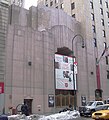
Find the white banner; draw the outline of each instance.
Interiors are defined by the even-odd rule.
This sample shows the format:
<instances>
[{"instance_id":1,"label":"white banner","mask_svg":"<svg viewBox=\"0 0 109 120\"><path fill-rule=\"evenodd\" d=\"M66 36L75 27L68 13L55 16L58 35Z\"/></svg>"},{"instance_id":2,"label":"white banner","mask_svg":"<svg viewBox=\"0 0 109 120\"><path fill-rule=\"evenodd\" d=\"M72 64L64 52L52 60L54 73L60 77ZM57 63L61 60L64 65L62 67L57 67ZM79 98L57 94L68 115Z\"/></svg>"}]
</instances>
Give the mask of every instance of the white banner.
<instances>
[{"instance_id":1,"label":"white banner","mask_svg":"<svg viewBox=\"0 0 109 120\"><path fill-rule=\"evenodd\" d=\"M56 85L56 89L73 90L74 90L74 83L75 85L75 89L77 89L76 85L76 81L77 67L77 62L75 62L75 58L72 59L72 57L65 56L57 54L55 54L55 77ZM73 61L74 63L74 78L75 78L73 81Z\"/></svg>"}]
</instances>

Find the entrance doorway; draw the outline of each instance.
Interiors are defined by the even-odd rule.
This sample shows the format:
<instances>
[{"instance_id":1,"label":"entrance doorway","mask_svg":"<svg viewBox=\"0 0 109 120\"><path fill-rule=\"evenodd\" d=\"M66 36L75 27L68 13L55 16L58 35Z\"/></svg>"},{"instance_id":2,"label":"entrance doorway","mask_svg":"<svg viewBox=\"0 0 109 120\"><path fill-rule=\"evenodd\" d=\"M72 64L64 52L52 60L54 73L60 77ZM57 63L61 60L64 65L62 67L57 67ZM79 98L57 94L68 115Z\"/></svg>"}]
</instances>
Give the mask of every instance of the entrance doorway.
<instances>
[{"instance_id":1,"label":"entrance doorway","mask_svg":"<svg viewBox=\"0 0 109 120\"><path fill-rule=\"evenodd\" d=\"M34 99L24 99L24 102L26 102L29 108L29 114L32 114L32 100Z\"/></svg>"}]
</instances>

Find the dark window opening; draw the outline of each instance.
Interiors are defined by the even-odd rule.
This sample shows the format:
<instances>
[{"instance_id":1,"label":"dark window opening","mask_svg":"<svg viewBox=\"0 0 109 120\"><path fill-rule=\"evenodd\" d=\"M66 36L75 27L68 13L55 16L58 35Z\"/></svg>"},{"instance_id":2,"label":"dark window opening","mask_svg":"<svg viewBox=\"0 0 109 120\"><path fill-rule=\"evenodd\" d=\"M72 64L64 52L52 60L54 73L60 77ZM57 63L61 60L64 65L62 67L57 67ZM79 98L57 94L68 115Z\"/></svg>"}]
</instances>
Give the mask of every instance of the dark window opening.
<instances>
[{"instance_id":1,"label":"dark window opening","mask_svg":"<svg viewBox=\"0 0 109 120\"><path fill-rule=\"evenodd\" d=\"M51 7L53 5L53 1L51 1L50 4Z\"/></svg>"},{"instance_id":2,"label":"dark window opening","mask_svg":"<svg viewBox=\"0 0 109 120\"><path fill-rule=\"evenodd\" d=\"M96 25L92 25L93 34L94 33L96 33L95 26Z\"/></svg>"},{"instance_id":3,"label":"dark window opening","mask_svg":"<svg viewBox=\"0 0 109 120\"><path fill-rule=\"evenodd\" d=\"M94 15L95 14L91 13L91 18L93 22L94 20Z\"/></svg>"},{"instance_id":4,"label":"dark window opening","mask_svg":"<svg viewBox=\"0 0 109 120\"><path fill-rule=\"evenodd\" d=\"M104 19L101 19L102 26L104 26Z\"/></svg>"},{"instance_id":5,"label":"dark window opening","mask_svg":"<svg viewBox=\"0 0 109 120\"><path fill-rule=\"evenodd\" d=\"M105 30L102 31L103 37L106 37Z\"/></svg>"},{"instance_id":6,"label":"dark window opening","mask_svg":"<svg viewBox=\"0 0 109 120\"><path fill-rule=\"evenodd\" d=\"M103 9L101 7L100 10L101 15L103 15Z\"/></svg>"},{"instance_id":7,"label":"dark window opening","mask_svg":"<svg viewBox=\"0 0 109 120\"><path fill-rule=\"evenodd\" d=\"M108 9L108 2L106 2L106 6Z\"/></svg>"},{"instance_id":8,"label":"dark window opening","mask_svg":"<svg viewBox=\"0 0 109 120\"><path fill-rule=\"evenodd\" d=\"M100 0L100 4L102 4L102 0Z\"/></svg>"},{"instance_id":9,"label":"dark window opening","mask_svg":"<svg viewBox=\"0 0 109 120\"><path fill-rule=\"evenodd\" d=\"M97 47L97 42L95 37L94 40L94 47Z\"/></svg>"},{"instance_id":10,"label":"dark window opening","mask_svg":"<svg viewBox=\"0 0 109 120\"><path fill-rule=\"evenodd\" d=\"M106 65L108 65L108 56L104 57L106 58Z\"/></svg>"},{"instance_id":11,"label":"dark window opening","mask_svg":"<svg viewBox=\"0 0 109 120\"><path fill-rule=\"evenodd\" d=\"M75 14L73 14L72 17L75 18Z\"/></svg>"},{"instance_id":12,"label":"dark window opening","mask_svg":"<svg viewBox=\"0 0 109 120\"><path fill-rule=\"evenodd\" d=\"M107 16L109 19L109 12L107 12Z\"/></svg>"},{"instance_id":13,"label":"dark window opening","mask_svg":"<svg viewBox=\"0 0 109 120\"><path fill-rule=\"evenodd\" d=\"M71 9L72 11L75 7L75 3L73 3L75 2L71 3Z\"/></svg>"},{"instance_id":14,"label":"dark window opening","mask_svg":"<svg viewBox=\"0 0 109 120\"><path fill-rule=\"evenodd\" d=\"M107 70L107 79L109 79L109 70Z\"/></svg>"},{"instance_id":15,"label":"dark window opening","mask_svg":"<svg viewBox=\"0 0 109 120\"><path fill-rule=\"evenodd\" d=\"M90 6L92 10L93 8L93 2L90 2Z\"/></svg>"}]
</instances>

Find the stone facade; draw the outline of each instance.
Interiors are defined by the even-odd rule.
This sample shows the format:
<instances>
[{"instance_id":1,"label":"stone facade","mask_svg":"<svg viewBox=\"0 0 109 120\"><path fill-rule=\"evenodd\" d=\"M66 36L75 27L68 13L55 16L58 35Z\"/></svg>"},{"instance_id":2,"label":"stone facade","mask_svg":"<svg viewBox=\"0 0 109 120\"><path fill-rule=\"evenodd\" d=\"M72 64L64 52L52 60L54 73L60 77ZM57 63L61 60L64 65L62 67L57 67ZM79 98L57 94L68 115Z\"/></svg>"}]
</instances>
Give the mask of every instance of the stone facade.
<instances>
[{"instance_id":1,"label":"stone facade","mask_svg":"<svg viewBox=\"0 0 109 120\"><path fill-rule=\"evenodd\" d=\"M76 34L80 34L80 23L78 22L73 18L72 18L65 13L61 10L52 9L44 7L32 7L28 10L24 9L19 9L19 7L14 5L11 6L11 7L9 23L10 23L8 27L7 42L6 41L7 46L6 59L6 70L5 93L5 104L6 112L8 112L8 108L11 106L15 109L17 105L22 103L25 100L23 99L27 99L31 100L31 112L34 113L46 113L55 112L59 110L54 107L52 108L48 107L48 95L52 93L55 97L55 90L54 67L54 58L58 48L66 47L67 48L71 50L72 48L72 39ZM78 59L78 72L80 73L78 76L78 85L80 85L79 81L84 79L85 80L86 80L85 75L86 77L85 66L85 49L81 49L81 42L80 37L76 37L76 41L73 42L78 46L73 48L78 52L74 53L78 55L77 61ZM80 96L77 95L78 99L78 104L80 104ZM82 71L82 73L79 72Z\"/></svg>"}]
</instances>

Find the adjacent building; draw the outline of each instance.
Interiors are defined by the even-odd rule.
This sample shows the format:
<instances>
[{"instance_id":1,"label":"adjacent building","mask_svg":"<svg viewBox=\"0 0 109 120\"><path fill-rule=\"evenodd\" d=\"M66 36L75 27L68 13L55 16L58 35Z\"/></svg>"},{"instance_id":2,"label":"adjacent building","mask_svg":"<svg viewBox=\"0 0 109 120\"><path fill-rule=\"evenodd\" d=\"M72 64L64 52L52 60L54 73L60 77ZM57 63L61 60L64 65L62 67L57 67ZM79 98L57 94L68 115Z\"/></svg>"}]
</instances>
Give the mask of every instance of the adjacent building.
<instances>
[{"instance_id":1,"label":"adjacent building","mask_svg":"<svg viewBox=\"0 0 109 120\"><path fill-rule=\"evenodd\" d=\"M106 54L104 54L103 51L108 47L109 43L109 4L108 0L64 0L38 0L38 4L39 6L43 5L49 7L60 9L61 9L74 18L81 23L81 33L84 37L84 39L86 43L86 65L87 79L81 79L82 85L79 87L78 88L79 91L82 91L83 95L83 96L87 96L86 99L90 100L94 99L93 95L99 92L100 92L100 96L104 98L102 99L107 99L109 95L109 93L107 89L107 87L109 84L109 72L108 57L109 56L105 55L108 54L108 49L107 51L106 49ZM87 89L83 88L83 86L87 86ZM88 91L86 94L86 90ZM79 73L82 74L82 73L83 72Z\"/></svg>"}]
</instances>

